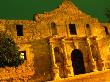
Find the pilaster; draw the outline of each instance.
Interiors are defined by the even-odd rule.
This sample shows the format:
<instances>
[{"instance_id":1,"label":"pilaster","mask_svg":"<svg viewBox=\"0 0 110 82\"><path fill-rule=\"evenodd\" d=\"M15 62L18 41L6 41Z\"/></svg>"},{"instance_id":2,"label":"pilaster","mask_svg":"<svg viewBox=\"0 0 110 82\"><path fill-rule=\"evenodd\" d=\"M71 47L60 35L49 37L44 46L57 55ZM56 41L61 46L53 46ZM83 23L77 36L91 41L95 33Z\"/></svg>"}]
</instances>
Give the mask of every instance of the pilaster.
<instances>
[{"instance_id":1,"label":"pilaster","mask_svg":"<svg viewBox=\"0 0 110 82\"><path fill-rule=\"evenodd\" d=\"M103 70L103 61L100 55L99 48L98 50L98 46L95 35L94 37L90 37L89 39L90 43L90 47L91 49L93 62L95 66L94 72L95 71L99 71Z\"/></svg>"},{"instance_id":2,"label":"pilaster","mask_svg":"<svg viewBox=\"0 0 110 82\"><path fill-rule=\"evenodd\" d=\"M66 45L65 46L66 42L65 39L62 39L62 45L64 52L64 65L65 73L65 77L70 77L74 76L72 64L69 63L67 56Z\"/></svg>"},{"instance_id":3,"label":"pilaster","mask_svg":"<svg viewBox=\"0 0 110 82\"><path fill-rule=\"evenodd\" d=\"M51 53L51 57L52 67L51 65L52 71L52 79L55 80L60 79L59 74L59 68L56 63L54 51L54 47L52 43L50 42Z\"/></svg>"}]
</instances>

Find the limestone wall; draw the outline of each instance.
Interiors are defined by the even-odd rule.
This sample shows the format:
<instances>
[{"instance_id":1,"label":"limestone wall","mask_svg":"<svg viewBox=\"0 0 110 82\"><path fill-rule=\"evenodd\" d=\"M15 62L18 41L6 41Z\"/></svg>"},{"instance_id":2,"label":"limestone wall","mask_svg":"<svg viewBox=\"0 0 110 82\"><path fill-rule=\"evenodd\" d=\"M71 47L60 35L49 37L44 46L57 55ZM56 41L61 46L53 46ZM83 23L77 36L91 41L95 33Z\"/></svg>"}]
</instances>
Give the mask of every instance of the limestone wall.
<instances>
[{"instance_id":1,"label":"limestone wall","mask_svg":"<svg viewBox=\"0 0 110 82\"><path fill-rule=\"evenodd\" d=\"M98 36L98 40L103 39L101 38L105 37L105 33L103 29L101 28L99 23L96 20L96 23L92 23L93 21L88 22L86 21L82 22L82 21L77 22L68 18L69 17L65 18L59 17L47 22L46 20L42 20L41 22L30 21L26 20L1 20L1 27L5 28L5 30L4 31L11 36L20 48L19 51L26 51L26 55L27 59L26 62L29 62L26 64L30 64L33 68L34 66L34 77L32 74L32 79L45 80L50 80L51 78L51 62L49 44L48 37L52 36L51 22L55 22L57 30L57 35L55 35L56 37L60 36L59 37L65 36L66 37L72 37L77 39L79 37L85 37L87 34L87 30L85 25L87 24L91 25L90 26L91 35L96 36ZM86 59L87 59L89 53L87 53L89 48L87 43L85 39L83 43L79 42L80 38L79 40L73 41L75 43L68 42L68 44L66 44L67 52L68 56L69 64L71 64L71 53L74 48L80 49L84 55L83 54L85 64L86 72L90 72L90 68L91 68ZM69 26L69 24L75 24L76 26L77 35L70 35ZM19 24L23 25L23 36L17 36L16 25ZM89 62L91 63L91 59ZM62 18L62 22L61 20ZM60 45L59 43L58 45ZM74 46L75 44L75 48Z\"/></svg>"},{"instance_id":2,"label":"limestone wall","mask_svg":"<svg viewBox=\"0 0 110 82\"><path fill-rule=\"evenodd\" d=\"M50 80L51 78L51 61L50 54L50 50L48 42L48 39L38 39L40 40L36 40L30 43L32 45L31 48L33 51L32 51L34 55L34 61L33 59L34 64L35 74L32 78L33 79L37 79L39 81L46 80Z\"/></svg>"},{"instance_id":3,"label":"limestone wall","mask_svg":"<svg viewBox=\"0 0 110 82\"><path fill-rule=\"evenodd\" d=\"M12 37L17 45L18 47L19 45L19 51L26 51L26 59L24 64L23 65L16 68L12 67L13 68L0 68L1 69L1 73L0 73L2 77L1 76L0 78L3 79L7 78L8 79L17 79L15 78L19 79L21 78L22 79L31 79L29 78L34 79L43 80L47 80L51 79L50 70L51 62L50 62L51 60L49 55L50 55L48 39L45 38L50 34L48 34L49 32L47 26L44 26L47 24L40 24L38 27L37 25L34 21L22 20L0 20L1 24L0 25L3 29L1 29L1 32L5 31L4 32ZM16 25L23 25L23 36L17 36ZM9 73L8 75L7 73L7 69ZM4 77L6 78L2 78ZM2 75L3 74L5 75Z\"/></svg>"},{"instance_id":4,"label":"limestone wall","mask_svg":"<svg viewBox=\"0 0 110 82\"><path fill-rule=\"evenodd\" d=\"M86 39L94 36L96 36L96 40L98 45L99 53L101 57L104 62L106 61L108 56L110 47L108 47L110 41L106 34L102 24L96 19L92 18L91 16L87 15L79 10L75 5L68 1L66 1L56 9L53 11L43 14L39 14L35 15L35 20L5 20L1 19L0 22L0 32L4 32L3 31L11 36L19 47L20 47L19 51L26 51L26 55L27 59L24 64L20 66L17 68L9 68L9 74L12 74L11 70L13 70L15 75L9 76L8 73L6 76L5 72L7 73L7 68L1 69L3 68L0 68L2 71L0 74L4 73L4 75L7 78L13 78L14 76L17 78L19 78L19 76L23 77L26 76L25 77L31 80L33 79L34 80L40 81L51 80L51 60L50 56L52 52L51 51L49 42L49 38L61 38L59 39L66 38L70 38L71 40L66 42L64 48L60 48L62 49L66 49L61 51L63 52L66 51L65 54L67 55L68 65L71 66L71 54L72 50L77 49L81 50L83 54L85 69L86 67L86 72L90 72L92 67L92 57L89 55L93 52L96 52L94 51L90 52L89 47L90 49L89 45ZM16 24L17 25L23 25L23 36L17 36ZM70 34L69 24L75 24L75 26L77 34L75 35ZM58 43L57 41L54 41L54 44L51 46L57 47L61 47L62 41L60 43L58 39ZM54 31L56 35L52 35L52 27L51 23L54 22L55 24L55 31ZM108 31L110 32L110 26L107 24ZM81 38L83 38L83 37L87 38L84 40L82 42ZM88 23L89 27L86 26ZM61 74L59 75L63 76L63 72L62 75ZM20 74L24 75L24 76L21 76ZM17 73L16 70L19 70ZM25 74L27 71L27 75Z\"/></svg>"}]
</instances>

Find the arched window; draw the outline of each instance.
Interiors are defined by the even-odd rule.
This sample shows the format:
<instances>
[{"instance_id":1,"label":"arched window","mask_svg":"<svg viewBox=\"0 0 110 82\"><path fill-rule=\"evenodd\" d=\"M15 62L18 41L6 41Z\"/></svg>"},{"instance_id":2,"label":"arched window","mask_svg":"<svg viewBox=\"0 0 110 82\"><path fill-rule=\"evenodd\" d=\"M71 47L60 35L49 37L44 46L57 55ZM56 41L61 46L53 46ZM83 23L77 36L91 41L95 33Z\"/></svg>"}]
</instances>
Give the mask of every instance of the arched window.
<instances>
[{"instance_id":1,"label":"arched window","mask_svg":"<svg viewBox=\"0 0 110 82\"><path fill-rule=\"evenodd\" d=\"M53 21L51 24L52 35L57 35L57 30L56 25Z\"/></svg>"},{"instance_id":2,"label":"arched window","mask_svg":"<svg viewBox=\"0 0 110 82\"><path fill-rule=\"evenodd\" d=\"M87 36L91 35L91 31L90 26L89 24L86 24L86 34Z\"/></svg>"},{"instance_id":3,"label":"arched window","mask_svg":"<svg viewBox=\"0 0 110 82\"><path fill-rule=\"evenodd\" d=\"M104 27L106 35L109 35L108 29L105 25Z\"/></svg>"},{"instance_id":4,"label":"arched window","mask_svg":"<svg viewBox=\"0 0 110 82\"><path fill-rule=\"evenodd\" d=\"M86 28L90 28L90 25L88 24L86 24Z\"/></svg>"}]
</instances>

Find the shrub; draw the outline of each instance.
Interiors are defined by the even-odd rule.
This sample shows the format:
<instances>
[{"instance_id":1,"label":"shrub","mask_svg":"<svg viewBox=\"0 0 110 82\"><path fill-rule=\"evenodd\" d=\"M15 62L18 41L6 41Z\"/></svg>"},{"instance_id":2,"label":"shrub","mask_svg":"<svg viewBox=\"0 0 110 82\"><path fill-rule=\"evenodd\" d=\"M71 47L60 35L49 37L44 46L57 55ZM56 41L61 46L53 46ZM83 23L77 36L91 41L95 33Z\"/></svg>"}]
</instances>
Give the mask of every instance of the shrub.
<instances>
[{"instance_id":1,"label":"shrub","mask_svg":"<svg viewBox=\"0 0 110 82\"><path fill-rule=\"evenodd\" d=\"M8 35L7 35L4 33L0 33L0 67L10 66L10 67L14 66L17 67L20 63L21 65L20 60L19 54L18 49L19 49L16 45L16 44L12 38Z\"/></svg>"}]
</instances>

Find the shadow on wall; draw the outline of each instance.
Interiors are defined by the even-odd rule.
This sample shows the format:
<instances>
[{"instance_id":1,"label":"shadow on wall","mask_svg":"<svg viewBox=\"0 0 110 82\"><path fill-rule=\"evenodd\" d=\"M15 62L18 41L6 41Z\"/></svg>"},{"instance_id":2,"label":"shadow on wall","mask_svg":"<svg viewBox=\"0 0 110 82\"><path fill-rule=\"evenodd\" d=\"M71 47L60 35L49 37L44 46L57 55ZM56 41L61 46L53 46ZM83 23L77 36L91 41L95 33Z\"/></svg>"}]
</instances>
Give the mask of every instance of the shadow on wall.
<instances>
[{"instance_id":1,"label":"shadow on wall","mask_svg":"<svg viewBox=\"0 0 110 82\"><path fill-rule=\"evenodd\" d=\"M50 70L51 66L50 51L49 46L48 39L44 38L36 40L35 40L30 43L32 46L33 47L31 47L33 51L32 52L34 55L34 61L33 59L34 64L35 74L32 78L33 79L36 81L37 81L51 80L51 74L50 76L51 72L51 70L50 72L51 68Z\"/></svg>"}]
</instances>

